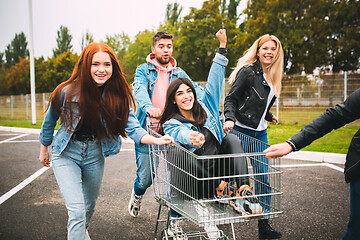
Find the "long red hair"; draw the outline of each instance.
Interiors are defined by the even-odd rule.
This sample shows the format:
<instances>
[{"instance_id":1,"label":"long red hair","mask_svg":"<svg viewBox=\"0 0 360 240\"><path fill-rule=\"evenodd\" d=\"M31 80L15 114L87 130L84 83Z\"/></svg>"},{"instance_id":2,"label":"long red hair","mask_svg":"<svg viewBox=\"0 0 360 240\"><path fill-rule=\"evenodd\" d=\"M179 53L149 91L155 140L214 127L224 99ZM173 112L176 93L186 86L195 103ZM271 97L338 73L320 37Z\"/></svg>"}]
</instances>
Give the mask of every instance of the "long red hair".
<instances>
[{"instance_id":1,"label":"long red hair","mask_svg":"<svg viewBox=\"0 0 360 240\"><path fill-rule=\"evenodd\" d=\"M52 103L55 109L59 113L62 122L69 131L76 131L71 127L75 117L73 113L74 108L73 104L67 104L76 101L79 105L81 121L79 123L78 128L83 124L84 118L92 130L96 133L100 140L102 137L113 138L120 136L126 137L125 129L128 120L130 108L135 106L134 98L128 85L123 72L113 51L110 47L103 43L91 43L84 48L70 78L57 86L51 95L49 103ZM98 52L103 52L109 54L113 66L112 76L106 81L104 91L104 98L101 91L92 78L90 71L94 54ZM65 92L65 97L60 100L61 93L65 86L68 86Z\"/></svg>"}]
</instances>

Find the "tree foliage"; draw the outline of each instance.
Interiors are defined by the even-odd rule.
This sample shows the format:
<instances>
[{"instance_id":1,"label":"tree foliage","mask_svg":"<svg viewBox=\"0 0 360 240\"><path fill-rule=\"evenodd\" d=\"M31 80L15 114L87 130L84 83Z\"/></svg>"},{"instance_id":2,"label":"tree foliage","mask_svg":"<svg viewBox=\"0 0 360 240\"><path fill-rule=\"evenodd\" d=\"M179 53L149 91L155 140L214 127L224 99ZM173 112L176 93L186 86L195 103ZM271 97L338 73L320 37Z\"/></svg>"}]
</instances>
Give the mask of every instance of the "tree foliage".
<instances>
[{"instance_id":1,"label":"tree foliage","mask_svg":"<svg viewBox=\"0 0 360 240\"><path fill-rule=\"evenodd\" d=\"M127 80L128 82L132 82L134 77L137 66L145 62L146 60L147 55L151 53L152 39L153 35L157 32L153 31L145 30L146 31L139 32L135 37L135 38L134 42L130 43L125 57L126 59L126 65L124 66L123 67L126 74Z\"/></svg>"},{"instance_id":2,"label":"tree foliage","mask_svg":"<svg viewBox=\"0 0 360 240\"><path fill-rule=\"evenodd\" d=\"M89 44L93 42L94 42L93 35L94 34L91 34L87 29L86 33L83 34L81 40L81 50L83 49Z\"/></svg>"},{"instance_id":3,"label":"tree foliage","mask_svg":"<svg viewBox=\"0 0 360 240\"><path fill-rule=\"evenodd\" d=\"M168 21L171 26L175 26L179 23L181 19L180 18L181 13L183 9L177 2L173 3L174 4L169 3L167 4L166 13L166 21Z\"/></svg>"},{"instance_id":4,"label":"tree foliage","mask_svg":"<svg viewBox=\"0 0 360 240\"><path fill-rule=\"evenodd\" d=\"M20 33L15 35L14 39L12 40L10 44L7 45L5 52L6 63L6 67L9 68L20 61L20 58L25 58L29 56L29 51L27 47L28 42L27 42L25 34L22 32Z\"/></svg>"},{"instance_id":5,"label":"tree foliage","mask_svg":"<svg viewBox=\"0 0 360 240\"><path fill-rule=\"evenodd\" d=\"M221 28L226 28L228 39L228 46L229 52L228 57L231 62L235 61L236 57L243 48L236 49L235 46L238 46L237 37L241 42L242 35L236 27L235 23L227 17L223 17L220 7L221 3L220 1L205 1L201 9L191 9L189 15L185 16L184 19L180 25L180 29L178 37L173 45L177 49L174 55L178 61L178 65L184 69L193 80L198 81L205 81L207 77L213 58L219 44L218 40L215 36L216 32Z\"/></svg>"},{"instance_id":6,"label":"tree foliage","mask_svg":"<svg viewBox=\"0 0 360 240\"><path fill-rule=\"evenodd\" d=\"M226 28L228 40L227 44L229 61L227 75L231 72L231 68L235 66L237 61L256 39L262 35L268 33L277 36L283 44L285 60L284 69L287 74L304 72L311 73L316 67L337 72L342 70L347 71L358 70L360 66L360 7L359 0L263 0L249 1L246 9L241 14L245 14L246 18L239 23L239 14L237 10L241 0L206 0L200 9L192 8L187 16L181 17L183 7L177 3L168 3L165 14L165 20L155 29L141 31L132 39L124 32L110 36L106 36L105 43L112 47L124 71L129 84L133 81L136 67L146 61L147 55L151 52L152 38L156 31L164 30L174 34L174 50L173 55L177 61L177 65L184 69L193 80L198 81L206 80L212 60L219 43L214 35L221 28ZM67 27L61 26L57 33L57 46L53 51L54 56L46 60L42 57L35 60L36 92L50 92L61 82L69 78L78 58L77 54L72 53L72 37ZM0 54L0 95L27 93L29 86L29 75L27 41L24 33L18 33ZM93 35L86 31L81 40L81 46L85 46L93 41Z\"/></svg>"},{"instance_id":7,"label":"tree foliage","mask_svg":"<svg viewBox=\"0 0 360 240\"><path fill-rule=\"evenodd\" d=\"M26 94L30 93L30 63L29 59L19 58L19 62L14 65L10 68L9 72L7 75L7 82L9 93L10 94Z\"/></svg>"},{"instance_id":8,"label":"tree foliage","mask_svg":"<svg viewBox=\"0 0 360 240\"><path fill-rule=\"evenodd\" d=\"M342 1L334 0L304 0L300 1L282 0L259 0L255 1L250 1L246 10L247 17L245 25L245 29L249 36L247 42L247 46L262 34L269 33L277 36L283 44L285 56L285 71L288 73L299 73L303 71L310 73L317 67L325 67L329 66L335 72L342 70L355 70L359 68L359 60L360 56L359 45L359 33L360 35L359 23L360 5L358 0L346 0Z\"/></svg>"},{"instance_id":9,"label":"tree foliage","mask_svg":"<svg viewBox=\"0 0 360 240\"><path fill-rule=\"evenodd\" d=\"M72 39L72 35L70 34L69 29L65 26L60 26L60 28L57 32L57 36L56 43L57 41L57 46L54 50L53 48L53 56L56 57L60 56L63 53L68 51L72 51L72 47L71 43Z\"/></svg>"},{"instance_id":10,"label":"tree foliage","mask_svg":"<svg viewBox=\"0 0 360 240\"><path fill-rule=\"evenodd\" d=\"M43 81L41 81L41 85L39 82L39 87L43 88L44 89L48 89L48 91L53 91L57 85L66 80L69 79L72 73L76 63L78 60L79 56L69 51L68 51L66 52L65 52L59 56L48 59L46 69L43 76L42 77Z\"/></svg>"}]
</instances>

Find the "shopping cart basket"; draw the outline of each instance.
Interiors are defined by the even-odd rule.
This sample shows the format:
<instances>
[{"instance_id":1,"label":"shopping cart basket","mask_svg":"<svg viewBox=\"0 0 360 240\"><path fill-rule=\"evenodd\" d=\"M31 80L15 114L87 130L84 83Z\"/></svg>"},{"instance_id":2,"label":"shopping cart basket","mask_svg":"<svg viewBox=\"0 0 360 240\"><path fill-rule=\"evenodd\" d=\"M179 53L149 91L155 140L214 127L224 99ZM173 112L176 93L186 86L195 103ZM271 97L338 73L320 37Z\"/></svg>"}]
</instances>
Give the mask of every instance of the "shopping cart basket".
<instances>
[{"instance_id":1,"label":"shopping cart basket","mask_svg":"<svg viewBox=\"0 0 360 240\"><path fill-rule=\"evenodd\" d=\"M156 239L159 222L166 220L160 220L161 207L165 206L174 210L200 227L205 227L214 226L222 224L231 224L233 240L235 237L233 223L242 222L252 220L266 219L275 217L282 213L280 206L280 199L282 193L280 189L280 178L281 174L279 158L273 159L265 159L263 151L268 145L258 140L236 131L232 131L228 134L235 134L242 142L244 153L199 156L189 151L176 143L172 145L150 145L149 150L152 167L154 196L159 204L159 209L154 234ZM258 200L261 211L256 211L253 213L241 214L228 204L224 204L217 198L213 196L220 181L231 182L235 179L240 179L242 178L248 178L248 183L253 189L254 195ZM217 167L213 167L215 163L227 164L231 163L230 159L236 159L236 161L247 161L248 173L240 175L231 175ZM188 233L188 238L207 239L205 232ZM158 133L151 128L156 124L148 122L148 130L150 134L156 137L161 137ZM220 230L217 239L228 239L228 237ZM161 239L169 239L165 230L161 234ZM236 195L225 199L230 201L238 198ZM170 214L169 213L166 221L168 228ZM242 200L247 199L247 196L243 196Z\"/></svg>"}]
</instances>

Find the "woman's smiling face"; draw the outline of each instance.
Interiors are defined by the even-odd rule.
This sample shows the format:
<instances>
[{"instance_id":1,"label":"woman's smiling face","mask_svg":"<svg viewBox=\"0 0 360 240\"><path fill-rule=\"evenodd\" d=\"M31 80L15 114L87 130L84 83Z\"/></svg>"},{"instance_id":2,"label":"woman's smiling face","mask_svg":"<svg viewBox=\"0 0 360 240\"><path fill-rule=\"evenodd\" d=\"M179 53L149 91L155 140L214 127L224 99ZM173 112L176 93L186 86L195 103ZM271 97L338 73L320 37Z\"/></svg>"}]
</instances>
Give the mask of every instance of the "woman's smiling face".
<instances>
[{"instance_id":1,"label":"woman's smiling face","mask_svg":"<svg viewBox=\"0 0 360 240\"><path fill-rule=\"evenodd\" d=\"M258 49L257 57L258 56L263 69L271 64L274 57L275 56L277 47L275 42L271 40L267 41Z\"/></svg>"},{"instance_id":2,"label":"woman's smiling face","mask_svg":"<svg viewBox=\"0 0 360 240\"><path fill-rule=\"evenodd\" d=\"M194 94L192 90L189 86L185 84L181 84L175 93L175 103L178 107L181 114L185 116L186 114L186 112L192 111L192 110L194 103Z\"/></svg>"},{"instance_id":3,"label":"woman's smiling face","mask_svg":"<svg viewBox=\"0 0 360 240\"><path fill-rule=\"evenodd\" d=\"M99 86L103 85L112 75L113 66L109 55L108 53L102 52L101 51L96 53L93 56L91 68L90 72L93 79L96 83Z\"/></svg>"}]
</instances>

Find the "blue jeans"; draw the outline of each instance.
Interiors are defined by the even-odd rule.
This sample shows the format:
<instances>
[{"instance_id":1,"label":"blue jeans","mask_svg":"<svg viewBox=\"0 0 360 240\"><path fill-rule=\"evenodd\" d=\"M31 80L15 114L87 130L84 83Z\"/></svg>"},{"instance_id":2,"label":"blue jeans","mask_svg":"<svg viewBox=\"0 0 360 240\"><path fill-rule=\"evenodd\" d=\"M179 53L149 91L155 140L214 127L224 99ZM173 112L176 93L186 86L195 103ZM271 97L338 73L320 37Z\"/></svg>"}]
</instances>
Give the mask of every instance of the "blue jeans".
<instances>
[{"instance_id":1,"label":"blue jeans","mask_svg":"<svg viewBox=\"0 0 360 240\"><path fill-rule=\"evenodd\" d=\"M268 180L268 175L261 175L259 176L255 176L256 181L255 182L255 194L271 194L271 188L270 184ZM260 131L256 131L239 127L239 126L235 125L233 129L237 131L259 140L267 144L268 142L267 134L267 130ZM263 156L258 156L251 160L251 165L252 163L254 173L268 173L268 168L269 160ZM270 212L271 196L266 196L262 197L258 197L262 204L262 206L266 212ZM245 152L249 152L247 142L243 142ZM263 149L257 149L257 151L261 152L265 150L267 146L263 145Z\"/></svg>"},{"instance_id":2,"label":"blue jeans","mask_svg":"<svg viewBox=\"0 0 360 240\"><path fill-rule=\"evenodd\" d=\"M96 201L100 192L100 188L104 170L104 158L101 147L97 140L91 141L84 141L70 140L67 146L61 154L52 153L52 165L54 173L68 211L68 222L67 226L68 230L68 239L71 240L85 239L85 229L88 228L90 220L94 212Z\"/></svg>"},{"instance_id":3,"label":"blue jeans","mask_svg":"<svg viewBox=\"0 0 360 240\"><path fill-rule=\"evenodd\" d=\"M356 240L360 239L360 227L359 229L360 223L360 180L350 182L350 214L349 221L346 234L344 235L343 240Z\"/></svg>"},{"instance_id":4,"label":"blue jeans","mask_svg":"<svg viewBox=\"0 0 360 240\"><path fill-rule=\"evenodd\" d=\"M151 168L150 164L149 147L148 145L144 145L140 146L136 144L135 147L136 161L137 167L136 174L137 176L134 183L134 191L136 195L141 196L145 194L146 190L150 187L152 183Z\"/></svg>"}]
</instances>

